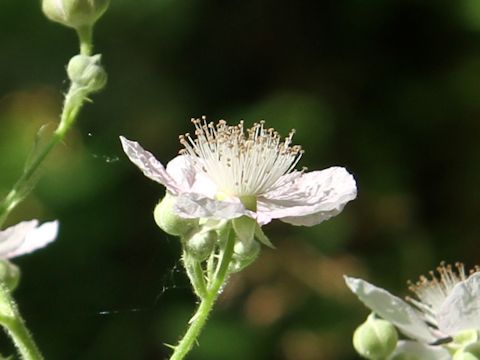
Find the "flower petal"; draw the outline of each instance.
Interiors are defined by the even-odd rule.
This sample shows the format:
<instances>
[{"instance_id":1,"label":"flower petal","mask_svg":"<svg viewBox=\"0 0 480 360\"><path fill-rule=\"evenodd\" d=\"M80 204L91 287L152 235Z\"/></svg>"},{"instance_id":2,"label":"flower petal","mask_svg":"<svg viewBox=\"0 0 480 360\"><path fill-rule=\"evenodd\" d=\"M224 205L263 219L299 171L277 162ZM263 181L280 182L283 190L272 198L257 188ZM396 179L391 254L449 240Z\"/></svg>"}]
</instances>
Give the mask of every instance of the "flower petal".
<instances>
[{"instance_id":1,"label":"flower petal","mask_svg":"<svg viewBox=\"0 0 480 360\"><path fill-rule=\"evenodd\" d=\"M196 169L188 155L180 155L171 160L167 165L166 170L167 172L175 182L179 188L181 188L183 192L191 192L201 194L212 199L217 192L217 188L213 181L204 173Z\"/></svg>"},{"instance_id":2,"label":"flower petal","mask_svg":"<svg viewBox=\"0 0 480 360\"><path fill-rule=\"evenodd\" d=\"M253 213L245 209L245 208L241 202L220 201L212 199L196 193L185 193L178 196L173 210L180 216L186 218L200 218L223 219L231 219L246 215L253 217Z\"/></svg>"},{"instance_id":3,"label":"flower petal","mask_svg":"<svg viewBox=\"0 0 480 360\"><path fill-rule=\"evenodd\" d=\"M419 340L427 343L435 341L426 324L418 315L416 311L409 305L401 299L391 294L386 290L377 287L361 279L344 276L347 285L351 290L365 305L381 317L393 324L406 335L411 338Z\"/></svg>"},{"instance_id":4,"label":"flower petal","mask_svg":"<svg viewBox=\"0 0 480 360\"><path fill-rule=\"evenodd\" d=\"M397 346L394 352L390 355L389 359L404 358L411 358L408 356L412 356L412 358L424 360L450 360L451 356L448 351L440 346L432 346L417 342L413 341L399 341ZM401 357L402 354L405 357Z\"/></svg>"},{"instance_id":5,"label":"flower petal","mask_svg":"<svg viewBox=\"0 0 480 360\"><path fill-rule=\"evenodd\" d=\"M480 273L475 273L465 280L455 285L452 290L443 303L438 312L437 319L440 331L452 336L463 330L474 329L480 329Z\"/></svg>"},{"instance_id":6,"label":"flower petal","mask_svg":"<svg viewBox=\"0 0 480 360\"><path fill-rule=\"evenodd\" d=\"M301 174L293 173L282 176L277 182L283 186L278 186L258 198L258 206L259 222L263 224L267 223L272 219L278 218L294 225L312 226L330 218L341 212L346 203L354 199L357 193L356 184L352 175L348 173L346 169L341 167L332 167L328 169Z\"/></svg>"},{"instance_id":7,"label":"flower petal","mask_svg":"<svg viewBox=\"0 0 480 360\"><path fill-rule=\"evenodd\" d=\"M143 173L147 177L163 185L172 193L176 195L181 192L181 188L169 174L164 167L152 154L141 147L138 142L131 141L122 136L120 136L121 143L124 151L129 158Z\"/></svg>"},{"instance_id":8,"label":"flower petal","mask_svg":"<svg viewBox=\"0 0 480 360\"><path fill-rule=\"evenodd\" d=\"M38 225L38 220L27 221L21 222L0 232L0 259L7 259L32 252L37 249L44 247L55 239L57 235L59 226L58 221L47 222L39 226Z\"/></svg>"}]
</instances>

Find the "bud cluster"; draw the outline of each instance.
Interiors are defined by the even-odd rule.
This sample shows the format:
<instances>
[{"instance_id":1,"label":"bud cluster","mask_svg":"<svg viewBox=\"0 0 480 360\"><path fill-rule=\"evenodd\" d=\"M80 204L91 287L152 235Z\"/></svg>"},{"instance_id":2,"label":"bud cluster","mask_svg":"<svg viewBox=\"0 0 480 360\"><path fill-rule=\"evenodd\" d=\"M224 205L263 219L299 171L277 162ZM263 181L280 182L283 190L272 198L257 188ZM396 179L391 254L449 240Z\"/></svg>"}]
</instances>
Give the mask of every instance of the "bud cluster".
<instances>
[{"instance_id":1,"label":"bud cluster","mask_svg":"<svg viewBox=\"0 0 480 360\"><path fill-rule=\"evenodd\" d=\"M180 237L184 253L183 259L188 273L191 277L192 283L196 283L195 276L193 270L192 261L201 263L216 257L216 251L224 245L224 241L229 236L225 232L227 221L208 219L188 219L180 217L174 210L176 200L175 196L168 192L165 196L156 206L154 212L154 218L157 225L168 234ZM263 233L258 223L253 219L247 216L243 216L230 221L234 237L234 244L232 257L228 269L229 273L238 272L251 264L259 255L261 248L261 243L273 247L268 239Z\"/></svg>"}]
</instances>

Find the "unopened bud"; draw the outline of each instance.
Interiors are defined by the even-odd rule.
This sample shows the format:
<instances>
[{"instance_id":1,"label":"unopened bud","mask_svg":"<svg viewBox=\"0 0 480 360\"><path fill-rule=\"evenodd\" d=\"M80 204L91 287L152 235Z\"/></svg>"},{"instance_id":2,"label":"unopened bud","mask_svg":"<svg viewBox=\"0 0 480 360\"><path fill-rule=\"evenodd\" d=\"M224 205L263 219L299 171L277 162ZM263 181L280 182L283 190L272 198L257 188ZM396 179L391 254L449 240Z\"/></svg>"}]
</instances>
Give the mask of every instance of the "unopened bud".
<instances>
[{"instance_id":1,"label":"unopened bud","mask_svg":"<svg viewBox=\"0 0 480 360\"><path fill-rule=\"evenodd\" d=\"M173 209L176 199L173 195L167 193L163 199L159 202L155 208L154 213L154 218L156 223L162 230L171 235L179 236L183 236L187 234L192 228L198 224L198 220L194 219L186 219L181 217L175 213Z\"/></svg>"},{"instance_id":2,"label":"unopened bud","mask_svg":"<svg viewBox=\"0 0 480 360\"><path fill-rule=\"evenodd\" d=\"M47 18L51 20L76 29L92 27L96 21L100 18L107 9L110 1L108 0L42 0L42 9Z\"/></svg>"},{"instance_id":3,"label":"unopened bud","mask_svg":"<svg viewBox=\"0 0 480 360\"><path fill-rule=\"evenodd\" d=\"M395 349L398 339L398 335L394 326L389 322L382 319L377 319L373 313L372 313L363 324L356 329L353 336L353 344L355 349L361 356L371 360L378 360L387 358Z\"/></svg>"},{"instance_id":4,"label":"unopened bud","mask_svg":"<svg viewBox=\"0 0 480 360\"><path fill-rule=\"evenodd\" d=\"M215 231L203 231L192 234L193 235L185 239L185 250L188 254L194 258L199 261L204 261L210 256L214 249L215 244L217 239L217 235Z\"/></svg>"},{"instance_id":5,"label":"unopened bud","mask_svg":"<svg viewBox=\"0 0 480 360\"><path fill-rule=\"evenodd\" d=\"M86 88L90 92L95 92L100 90L107 84L107 74L101 64L101 55L99 54L93 56L79 55L72 57L67 66L67 73L72 83L76 84L78 86Z\"/></svg>"},{"instance_id":6,"label":"unopened bud","mask_svg":"<svg viewBox=\"0 0 480 360\"><path fill-rule=\"evenodd\" d=\"M12 292L17 286L19 282L20 278L20 269L14 264L7 260L0 260L0 282L4 284Z\"/></svg>"},{"instance_id":7,"label":"unopened bud","mask_svg":"<svg viewBox=\"0 0 480 360\"><path fill-rule=\"evenodd\" d=\"M241 241L236 241L234 248L234 252L230 268L230 271L234 272L238 272L242 270L248 266L255 261L258 256L260 252L261 247L259 242L255 241L251 241L250 243L246 243Z\"/></svg>"},{"instance_id":8,"label":"unopened bud","mask_svg":"<svg viewBox=\"0 0 480 360\"><path fill-rule=\"evenodd\" d=\"M475 342L467 345L462 348L455 353L453 357L453 360L480 360L480 342Z\"/></svg>"}]
</instances>

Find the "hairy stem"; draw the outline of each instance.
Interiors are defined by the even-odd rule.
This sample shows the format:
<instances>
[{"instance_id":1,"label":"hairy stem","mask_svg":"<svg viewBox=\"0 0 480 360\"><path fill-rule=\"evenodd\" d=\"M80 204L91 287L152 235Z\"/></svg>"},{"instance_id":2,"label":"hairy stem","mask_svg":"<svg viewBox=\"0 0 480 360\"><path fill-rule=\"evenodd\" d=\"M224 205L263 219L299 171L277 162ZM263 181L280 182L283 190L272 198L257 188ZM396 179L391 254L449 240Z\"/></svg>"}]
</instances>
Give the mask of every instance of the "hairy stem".
<instances>
[{"instance_id":1,"label":"hairy stem","mask_svg":"<svg viewBox=\"0 0 480 360\"><path fill-rule=\"evenodd\" d=\"M0 284L0 324L5 328L7 333L12 339L21 356L22 360L42 360L44 359L25 324L12 297L11 296L10 291L4 284Z\"/></svg>"},{"instance_id":2,"label":"hairy stem","mask_svg":"<svg viewBox=\"0 0 480 360\"><path fill-rule=\"evenodd\" d=\"M235 237L234 232L231 228L226 232L227 240L220 256L220 262L213 278L209 282L206 294L201 300L198 309L190 321L190 325L185 334L176 347L170 359L171 360L182 360L188 353L196 342L221 291L222 285L223 287L229 274L229 265L232 259Z\"/></svg>"}]
</instances>

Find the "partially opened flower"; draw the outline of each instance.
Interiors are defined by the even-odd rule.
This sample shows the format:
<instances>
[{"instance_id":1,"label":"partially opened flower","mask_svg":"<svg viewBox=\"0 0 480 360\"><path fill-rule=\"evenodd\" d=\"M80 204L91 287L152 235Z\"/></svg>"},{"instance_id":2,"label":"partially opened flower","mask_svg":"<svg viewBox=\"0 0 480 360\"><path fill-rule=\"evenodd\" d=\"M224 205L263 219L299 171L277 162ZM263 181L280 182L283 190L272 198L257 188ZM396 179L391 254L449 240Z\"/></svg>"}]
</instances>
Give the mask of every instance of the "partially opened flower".
<instances>
[{"instance_id":1,"label":"partially opened flower","mask_svg":"<svg viewBox=\"0 0 480 360\"><path fill-rule=\"evenodd\" d=\"M438 344L447 343L462 332L470 330L480 330L480 273L476 267L468 276L465 272L463 264L457 263L455 267L443 264L437 268L437 274L431 273L431 279L422 276L416 284L410 284L410 290L414 292L416 298L407 297L405 301L361 279L345 277L347 285L365 305L381 317L395 325L402 333L411 339L427 344Z\"/></svg>"},{"instance_id":2,"label":"partially opened flower","mask_svg":"<svg viewBox=\"0 0 480 360\"><path fill-rule=\"evenodd\" d=\"M0 230L0 260L9 259L32 252L47 245L56 238L58 231L58 221L46 222L39 226L39 220L30 220L21 222L4 230Z\"/></svg>"},{"instance_id":3,"label":"partially opened flower","mask_svg":"<svg viewBox=\"0 0 480 360\"><path fill-rule=\"evenodd\" d=\"M345 204L356 197L356 184L351 174L341 167L332 167L326 170L309 172L294 170L303 152L300 146L292 144L293 131L283 140L275 130L264 126L264 122L257 123L245 131L243 122L235 126L229 126L222 120L216 124L208 123L204 118L192 120L196 128L194 137L188 134L179 138L184 148L179 155L169 162L166 168L150 153L146 151L137 143L121 137L123 149L133 163L139 167L147 177L165 186L168 192L176 197L174 211L183 218L234 219L245 215L255 219L261 225L267 224L273 219L277 218L292 224L311 226L319 223L341 212Z\"/></svg>"}]
</instances>

